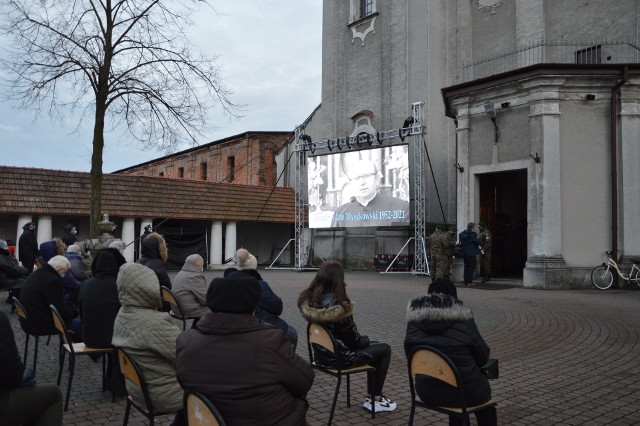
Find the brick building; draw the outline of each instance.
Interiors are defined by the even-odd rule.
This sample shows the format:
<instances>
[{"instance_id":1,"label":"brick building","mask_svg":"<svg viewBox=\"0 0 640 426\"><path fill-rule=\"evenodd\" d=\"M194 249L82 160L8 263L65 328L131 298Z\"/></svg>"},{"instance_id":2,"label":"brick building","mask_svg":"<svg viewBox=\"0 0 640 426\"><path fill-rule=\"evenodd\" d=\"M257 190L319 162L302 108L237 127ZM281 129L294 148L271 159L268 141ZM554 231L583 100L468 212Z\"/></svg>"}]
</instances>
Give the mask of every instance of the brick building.
<instances>
[{"instance_id":1,"label":"brick building","mask_svg":"<svg viewBox=\"0 0 640 426\"><path fill-rule=\"evenodd\" d=\"M275 186L277 178L275 157L282 148L293 136L292 132L262 131L258 132L247 132L202 145L114 172L116 174L198 180L220 183L224 182L243 185L258 185Z\"/></svg>"}]
</instances>

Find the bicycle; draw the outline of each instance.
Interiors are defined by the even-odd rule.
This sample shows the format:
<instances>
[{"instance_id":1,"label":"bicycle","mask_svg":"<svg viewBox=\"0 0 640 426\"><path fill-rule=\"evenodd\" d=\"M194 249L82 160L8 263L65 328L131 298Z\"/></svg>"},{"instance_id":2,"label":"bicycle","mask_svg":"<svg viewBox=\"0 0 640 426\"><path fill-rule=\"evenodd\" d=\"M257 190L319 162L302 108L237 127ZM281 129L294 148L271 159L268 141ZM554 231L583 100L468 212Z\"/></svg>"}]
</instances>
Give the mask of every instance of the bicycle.
<instances>
[{"instance_id":1,"label":"bicycle","mask_svg":"<svg viewBox=\"0 0 640 426\"><path fill-rule=\"evenodd\" d=\"M591 280L595 287L601 290L605 290L611 287L613 283L613 276L612 269L616 271L619 277L630 282L634 282L640 287L640 267L634 262L628 275L622 273L616 261L611 257L612 253L611 251L604 251L608 257L608 262L594 268L591 274Z\"/></svg>"}]
</instances>

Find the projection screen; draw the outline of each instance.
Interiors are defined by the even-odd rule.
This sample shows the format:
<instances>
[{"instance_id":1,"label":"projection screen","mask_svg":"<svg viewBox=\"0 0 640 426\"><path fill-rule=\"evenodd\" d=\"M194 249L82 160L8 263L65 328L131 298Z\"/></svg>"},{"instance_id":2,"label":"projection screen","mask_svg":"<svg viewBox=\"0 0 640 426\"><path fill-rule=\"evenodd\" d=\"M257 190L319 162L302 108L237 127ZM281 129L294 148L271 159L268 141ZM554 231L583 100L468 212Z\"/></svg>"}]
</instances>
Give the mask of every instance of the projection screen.
<instances>
[{"instance_id":1,"label":"projection screen","mask_svg":"<svg viewBox=\"0 0 640 426\"><path fill-rule=\"evenodd\" d=\"M306 165L310 228L366 227L377 226L407 226L410 222L410 208L408 150L408 145L395 145L391 146L309 157Z\"/></svg>"}]
</instances>

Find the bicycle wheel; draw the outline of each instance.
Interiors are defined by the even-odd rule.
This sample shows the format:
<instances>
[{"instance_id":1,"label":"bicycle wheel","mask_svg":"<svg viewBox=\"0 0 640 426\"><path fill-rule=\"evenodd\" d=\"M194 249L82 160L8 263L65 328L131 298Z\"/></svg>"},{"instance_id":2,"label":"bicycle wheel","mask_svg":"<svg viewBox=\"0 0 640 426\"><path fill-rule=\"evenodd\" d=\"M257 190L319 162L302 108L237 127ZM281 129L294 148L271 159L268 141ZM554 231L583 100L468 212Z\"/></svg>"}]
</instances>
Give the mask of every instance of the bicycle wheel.
<instances>
[{"instance_id":1,"label":"bicycle wheel","mask_svg":"<svg viewBox=\"0 0 640 426\"><path fill-rule=\"evenodd\" d=\"M601 290L605 290L609 288L613 283L613 275L611 271L605 266L600 265L592 270L591 276L592 282L596 288Z\"/></svg>"},{"instance_id":2,"label":"bicycle wheel","mask_svg":"<svg viewBox=\"0 0 640 426\"><path fill-rule=\"evenodd\" d=\"M633 276L631 277L631 281L636 283L639 287L640 285L640 270L636 270Z\"/></svg>"}]
</instances>

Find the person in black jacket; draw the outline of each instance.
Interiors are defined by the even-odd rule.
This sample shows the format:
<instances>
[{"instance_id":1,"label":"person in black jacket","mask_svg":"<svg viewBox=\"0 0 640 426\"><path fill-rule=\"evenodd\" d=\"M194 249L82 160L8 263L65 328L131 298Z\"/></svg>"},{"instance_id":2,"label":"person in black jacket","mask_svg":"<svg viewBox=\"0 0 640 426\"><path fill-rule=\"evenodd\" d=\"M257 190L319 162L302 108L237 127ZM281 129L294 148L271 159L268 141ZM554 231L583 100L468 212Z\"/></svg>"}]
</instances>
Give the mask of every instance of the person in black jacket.
<instances>
[{"instance_id":1,"label":"person in black jacket","mask_svg":"<svg viewBox=\"0 0 640 426\"><path fill-rule=\"evenodd\" d=\"M171 282L169 276L166 271L164 264L168 259L168 251L166 243L162 235L152 232L141 243L141 256L137 262L152 269L156 274L160 283L160 286L164 286L170 289L172 288Z\"/></svg>"},{"instance_id":2,"label":"person in black jacket","mask_svg":"<svg viewBox=\"0 0 640 426\"><path fill-rule=\"evenodd\" d=\"M20 318L20 323L23 330L28 333L36 332L41 335L58 334L53 321L50 305L54 305L67 324L68 328L74 332L74 340L82 341L82 333L80 320L76 318L75 311L64 303L64 284L62 276L67 273L70 267L69 261L63 256L56 255L27 277L23 285L19 300L26 309L35 330L31 330L28 322Z\"/></svg>"},{"instance_id":3,"label":"person in black jacket","mask_svg":"<svg viewBox=\"0 0 640 426\"><path fill-rule=\"evenodd\" d=\"M108 248L99 251L93 261L91 267L93 277L85 281L81 287L79 301L79 312L82 323L84 341L87 346L95 348L110 348L112 339L114 322L121 305L120 305L116 281L120 266L127 262L118 249Z\"/></svg>"},{"instance_id":4,"label":"person in black jacket","mask_svg":"<svg viewBox=\"0 0 640 426\"><path fill-rule=\"evenodd\" d=\"M297 346L298 338L297 330L280 317L283 312L283 301L271 288L268 283L264 280L257 270L257 259L248 250L241 248L236 253L237 269L233 268L229 268L225 270L224 275L226 277L232 272L238 270L248 274L256 278L260 282L261 295L255 310L255 316L260 319L281 329L287 336L293 346L294 352Z\"/></svg>"},{"instance_id":5,"label":"person in black jacket","mask_svg":"<svg viewBox=\"0 0 640 426\"><path fill-rule=\"evenodd\" d=\"M15 260L8 249L7 243L3 240L0 240L0 289L9 289L7 288L17 289L21 288L25 277L29 274L28 270L24 267L19 265Z\"/></svg>"},{"instance_id":6,"label":"person in black jacket","mask_svg":"<svg viewBox=\"0 0 640 426\"><path fill-rule=\"evenodd\" d=\"M375 366L374 379L369 381L374 387L369 389L369 393L374 396L375 404L375 412L392 411L396 410L396 403L382 395L382 391L390 362L391 350L389 345L385 343L371 342L367 336L359 333L353 318L355 305L347 296L343 268L337 261L329 260L321 265L315 277L308 288L301 293L298 300L298 306L304 318L308 321L322 324L332 333L338 344L338 350L343 363L341 367L346 368L368 364ZM316 361L328 368L334 368L336 361L333 353L314 347ZM372 401L367 397L363 405L365 409L372 411Z\"/></svg>"},{"instance_id":7,"label":"person in black jacket","mask_svg":"<svg viewBox=\"0 0 640 426\"><path fill-rule=\"evenodd\" d=\"M28 222L23 227L23 232L19 238L18 245L18 257L23 266L31 273L33 271L36 260L39 255L38 245L36 237L34 233L37 226L32 222Z\"/></svg>"},{"instance_id":8,"label":"person in black jacket","mask_svg":"<svg viewBox=\"0 0 640 426\"><path fill-rule=\"evenodd\" d=\"M456 287L447 279L441 279L433 282L429 287L427 295L418 297L410 301L407 308L407 327L404 345L407 358L415 347L421 345L428 345L440 350L448 356L458 369L464 387L465 401L468 406L480 405L491 399L491 390L488 380L481 371L481 366L485 365L489 359L490 349L479 333L471 309L458 299ZM417 375L415 385L418 396L424 401L437 405L449 407L457 407L458 402L454 395L454 388L442 381L422 375ZM497 424L497 414L494 406L476 412L479 426L493 426ZM450 425L462 424L458 419L450 418Z\"/></svg>"},{"instance_id":9,"label":"person in black jacket","mask_svg":"<svg viewBox=\"0 0 640 426\"><path fill-rule=\"evenodd\" d=\"M65 226L64 231L62 238L62 240L67 247L68 247L74 244L78 241L77 236L77 227L71 223L70 223Z\"/></svg>"},{"instance_id":10,"label":"person in black jacket","mask_svg":"<svg viewBox=\"0 0 640 426\"><path fill-rule=\"evenodd\" d=\"M471 222L467 224L467 229L459 234L459 241L463 249L464 263L464 286L472 286L473 277L476 265L476 256L482 248L482 241L479 240L477 233L473 231L475 224Z\"/></svg>"},{"instance_id":11,"label":"person in black jacket","mask_svg":"<svg viewBox=\"0 0 640 426\"><path fill-rule=\"evenodd\" d=\"M0 424L5 426L24 425L37 425L58 426L62 424L63 409L62 402L62 394L58 386L51 384L34 384L31 369L24 367L19 354L10 322L5 312L0 312L0 365L2 365L2 372L0 376Z\"/></svg>"},{"instance_id":12,"label":"person in black jacket","mask_svg":"<svg viewBox=\"0 0 640 426\"><path fill-rule=\"evenodd\" d=\"M92 348L111 348L115 319L121 306L117 286L117 277L120 267L127 262L118 249L108 248L98 251L92 263L91 268L93 277L85 281L81 286L79 300L79 314L82 325L82 333L85 345ZM120 374L117 361L113 354L109 354L109 366L106 376L106 389L120 395L125 393L124 377Z\"/></svg>"}]
</instances>

